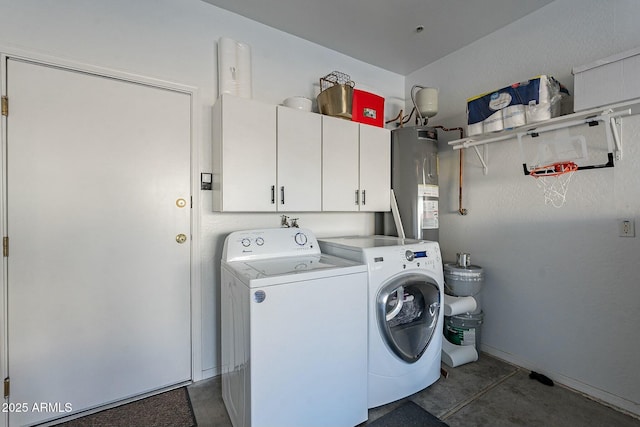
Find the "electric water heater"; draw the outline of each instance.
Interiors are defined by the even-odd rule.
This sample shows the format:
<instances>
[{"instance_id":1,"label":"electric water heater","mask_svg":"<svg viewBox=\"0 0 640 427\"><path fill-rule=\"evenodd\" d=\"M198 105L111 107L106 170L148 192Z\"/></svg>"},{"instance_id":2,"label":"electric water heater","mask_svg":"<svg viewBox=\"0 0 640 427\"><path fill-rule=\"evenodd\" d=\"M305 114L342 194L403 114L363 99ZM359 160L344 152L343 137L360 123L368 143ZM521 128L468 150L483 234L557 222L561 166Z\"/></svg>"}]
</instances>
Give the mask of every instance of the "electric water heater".
<instances>
[{"instance_id":1,"label":"electric water heater","mask_svg":"<svg viewBox=\"0 0 640 427\"><path fill-rule=\"evenodd\" d=\"M438 210L439 198L438 175L438 152L437 133L435 128L424 126L398 128L392 131L392 153L391 157L392 169L392 180L391 185L396 197L399 215L403 225L405 236L409 238L438 241L439 237L439 225ZM398 236L392 215L388 212L384 219L384 235Z\"/></svg>"}]
</instances>

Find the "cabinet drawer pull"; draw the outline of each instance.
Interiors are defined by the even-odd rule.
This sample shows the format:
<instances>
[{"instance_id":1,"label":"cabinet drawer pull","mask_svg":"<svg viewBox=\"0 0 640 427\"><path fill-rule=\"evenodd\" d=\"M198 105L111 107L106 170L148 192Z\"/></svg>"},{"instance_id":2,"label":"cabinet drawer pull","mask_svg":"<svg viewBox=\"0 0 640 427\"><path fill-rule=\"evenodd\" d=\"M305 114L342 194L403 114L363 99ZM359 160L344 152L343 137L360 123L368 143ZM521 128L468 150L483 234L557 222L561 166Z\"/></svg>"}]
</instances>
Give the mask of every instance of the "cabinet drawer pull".
<instances>
[{"instance_id":1,"label":"cabinet drawer pull","mask_svg":"<svg viewBox=\"0 0 640 427\"><path fill-rule=\"evenodd\" d=\"M366 190L362 190L362 204L365 205L366 205Z\"/></svg>"},{"instance_id":2,"label":"cabinet drawer pull","mask_svg":"<svg viewBox=\"0 0 640 427\"><path fill-rule=\"evenodd\" d=\"M281 194L281 204L283 205L285 204L285 200L284 193L285 195L284 186L281 186L280 190Z\"/></svg>"},{"instance_id":3,"label":"cabinet drawer pull","mask_svg":"<svg viewBox=\"0 0 640 427\"><path fill-rule=\"evenodd\" d=\"M355 204L358 205L359 205L359 192L356 188L355 193Z\"/></svg>"},{"instance_id":4,"label":"cabinet drawer pull","mask_svg":"<svg viewBox=\"0 0 640 427\"><path fill-rule=\"evenodd\" d=\"M271 204L275 204L275 185L272 185L271 188Z\"/></svg>"}]
</instances>

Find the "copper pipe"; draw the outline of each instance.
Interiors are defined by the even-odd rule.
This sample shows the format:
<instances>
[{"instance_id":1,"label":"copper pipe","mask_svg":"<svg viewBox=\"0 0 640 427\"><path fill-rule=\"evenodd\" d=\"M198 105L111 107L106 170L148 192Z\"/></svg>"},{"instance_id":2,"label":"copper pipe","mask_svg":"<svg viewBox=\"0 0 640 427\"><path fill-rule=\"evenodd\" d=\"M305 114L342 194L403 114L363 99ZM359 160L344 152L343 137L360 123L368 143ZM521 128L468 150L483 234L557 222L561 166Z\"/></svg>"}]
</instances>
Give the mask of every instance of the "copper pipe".
<instances>
[{"instance_id":1,"label":"copper pipe","mask_svg":"<svg viewBox=\"0 0 640 427\"><path fill-rule=\"evenodd\" d=\"M461 215L467 215L467 209L462 207L463 189L463 149L459 150L459 198L458 196L459 206L458 213ZM434 126L434 128L441 129L444 131L451 131L458 130L460 133L460 139L464 138L464 130L462 127L450 128L445 128L442 126Z\"/></svg>"},{"instance_id":2,"label":"copper pipe","mask_svg":"<svg viewBox=\"0 0 640 427\"><path fill-rule=\"evenodd\" d=\"M395 117L395 118L385 122L387 124L399 119L400 119L400 121L396 123L396 127L398 127L402 128L404 124L406 124L411 118L416 110L415 106L408 115L403 117L402 114L403 114L403 110L401 110L399 115Z\"/></svg>"},{"instance_id":3,"label":"copper pipe","mask_svg":"<svg viewBox=\"0 0 640 427\"><path fill-rule=\"evenodd\" d=\"M385 122L385 124L388 124L402 118L403 112L402 108L398 114L399 115L394 118Z\"/></svg>"},{"instance_id":4,"label":"copper pipe","mask_svg":"<svg viewBox=\"0 0 640 427\"><path fill-rule=\"evenodd\" d=\"M417 108L413 107L410 113L405 117L403 117L402 122L401 120L400 127L401 127L409 121L413 115L413 113L417 110L415 109Z\"/></svg>"},{"instance_id":5,"label":"copper pipe","mask_svg":"<svg viewBox=\"0 0 640 427\"><path fill-rule=\"evenodd\" d=\"M458 150L459 152L459 211L458 209L459 214L463 216L467 214L467 209L463 208L462 207L462 203L463 181L463 154L464 150L460 149L462 150Z\"/></svg>"}]
</instances>

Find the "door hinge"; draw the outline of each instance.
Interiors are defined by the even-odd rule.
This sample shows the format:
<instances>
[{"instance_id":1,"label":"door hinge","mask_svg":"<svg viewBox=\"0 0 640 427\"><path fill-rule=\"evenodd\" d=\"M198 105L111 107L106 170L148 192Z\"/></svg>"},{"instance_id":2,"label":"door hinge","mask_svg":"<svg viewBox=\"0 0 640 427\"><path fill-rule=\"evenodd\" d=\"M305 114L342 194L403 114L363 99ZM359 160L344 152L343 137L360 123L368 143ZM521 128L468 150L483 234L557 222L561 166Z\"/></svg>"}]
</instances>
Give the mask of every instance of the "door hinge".
<instances>
[{"instance_id":1,"label":"door hinge","mask_svg":"<svg viewBox=\"0 0 640 427\"><path fill-rule=\"evenodd\" d=\"M7 236L3 237L2 245L3 249L3 257L8 257L9 253L9 237L5 237Z\"/></svg>"},{"instance_id":2,"label":"door hinge","mask_svg":"<svg viewBox=\"0 0 640 427\"><path fill-rule=\"evenodd\" d=\"M6 96L2 96L1 99L1 112L2 116L8 116L8 97Z\"/></svg>"},{"instance_id":3,"label":"door hinge","mask_svg":"<svg viewBox=\"0 0 640 427\"><path fill-rule=\"evenodd\" d=\"M9 377L8 377L4 379L4 397L5 399L9 397L10 393L10 381Z\"/></svg>"}]
</instances>

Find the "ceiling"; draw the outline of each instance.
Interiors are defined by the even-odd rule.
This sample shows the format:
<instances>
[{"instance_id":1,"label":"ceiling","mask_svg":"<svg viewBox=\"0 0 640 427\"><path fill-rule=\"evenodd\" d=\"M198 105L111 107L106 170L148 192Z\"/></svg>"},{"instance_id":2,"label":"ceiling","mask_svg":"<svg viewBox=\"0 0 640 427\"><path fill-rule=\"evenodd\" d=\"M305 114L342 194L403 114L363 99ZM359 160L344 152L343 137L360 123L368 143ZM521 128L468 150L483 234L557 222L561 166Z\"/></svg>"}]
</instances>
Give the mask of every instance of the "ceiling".
<instances>
[{"instance_id":1,"label":"ceiling","mask_svg":"<svg viewBox=\"0 0 640 427\"><path fill-rule=\"evenodd\" d=\"M407 75L517 20L551 2L553 0L401 0L397 1L381 0L202 0L211 4L347 55L365 62L402 75Z\"/></svg>"}]
</instances>

